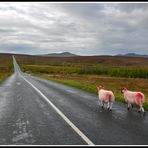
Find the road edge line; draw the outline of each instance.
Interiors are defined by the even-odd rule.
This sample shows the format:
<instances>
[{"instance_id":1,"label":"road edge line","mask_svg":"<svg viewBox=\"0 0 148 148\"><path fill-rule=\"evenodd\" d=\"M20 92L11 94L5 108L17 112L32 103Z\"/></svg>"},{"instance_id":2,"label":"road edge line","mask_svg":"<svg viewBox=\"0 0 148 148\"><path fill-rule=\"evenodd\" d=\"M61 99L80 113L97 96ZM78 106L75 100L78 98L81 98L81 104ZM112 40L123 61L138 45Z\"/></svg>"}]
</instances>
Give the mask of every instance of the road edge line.
<instances>
[{"instance_id":1,"label":"road edge line","mask_svg":"<svg viewBox=\"0 0 148 148\"><path fill-rule=\"evenodd\" d=\"M30 87L31 85L40 95L41 96L46 100L57 113L62 117L65 121L78 135L89 145L95 145L83 132L79 129L77 129L79 128L75 126L64 114L52 103L43 93L30 82L22 75L21 76L29 85L30 83Z\"/></svg>"}]
</instances>

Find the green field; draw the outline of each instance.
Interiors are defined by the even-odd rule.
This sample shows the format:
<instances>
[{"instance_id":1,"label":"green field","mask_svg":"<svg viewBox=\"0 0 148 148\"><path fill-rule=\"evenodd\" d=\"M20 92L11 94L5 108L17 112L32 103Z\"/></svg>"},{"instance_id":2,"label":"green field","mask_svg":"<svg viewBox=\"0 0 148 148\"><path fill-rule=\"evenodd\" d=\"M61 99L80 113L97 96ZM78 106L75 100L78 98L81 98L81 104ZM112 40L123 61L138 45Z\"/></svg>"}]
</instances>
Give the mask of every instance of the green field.
<instances>
[{"instance_id":1,"label":"green field","mask_svg":"<svg viewBox=\"0 0 148 148\"><path fill-rule=\"evenodd\" d=\"M0 54L0 83L3 82L6 78L12 74L13 70L12 56L8 54Z\"/></svg>"},{"instance_id":2,"label":"green field","mask_svg":"<svg viewBox=\"0 0 148 148\"><path fill-rule=\"evenodd\" d=\"M84 57L62 58L49 58L30 56L16 56L17 60L23 71L24 71L33 75L48 79L54 81L75 87L82 89L89 92L97 94L97 86L101 84L104 85L105 88L113 91L116 97L116 100L124 102L123 97L121 93L121 88L126 87L134 91L141 91L145 94L145 98L146 102L144 106L148 111L148 90L147 92L148 84L148 58L120 57L114 57L110 56L108 57L104 56L92 57Z\"/></svg>"}]
</instances>

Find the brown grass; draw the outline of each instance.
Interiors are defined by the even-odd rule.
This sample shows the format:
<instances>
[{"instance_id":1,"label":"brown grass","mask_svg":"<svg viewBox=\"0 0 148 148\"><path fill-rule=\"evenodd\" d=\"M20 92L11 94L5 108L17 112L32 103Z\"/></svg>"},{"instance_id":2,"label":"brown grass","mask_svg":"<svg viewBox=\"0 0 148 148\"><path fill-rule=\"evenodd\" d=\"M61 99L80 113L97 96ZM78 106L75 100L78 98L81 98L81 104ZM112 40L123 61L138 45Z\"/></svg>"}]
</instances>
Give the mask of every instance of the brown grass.
<instances>
[{"instance_id":1,"label":"brown grass","mask_svg":"<svg viewBox=\"0 0 148 148\"><path fill-rule=\"evenodd\" d=\"M13 70L12 56L8 54L0 54L0 82L7 78L10 74L11 76L11 74Z\"/></svg>"},{"instance_id":2,"label":"brown grass","mask_svg":"<svg viewBox=\"0 0 148 148\"><path fill-rule=\"evenodd\" d=\"M53 65L62 65L64 63L87 64L91 65L92 64L98 64L106 66L116 67L127 66L144 66L148 67L148 58L138 57L132 57L114 56L88 56L70 57L59 57L61 58L53 57L47 57L31 56L20 55L16 56L19 63L22 64L26 64L49 65L55 64Z\"/></svg>"}]
</instances>

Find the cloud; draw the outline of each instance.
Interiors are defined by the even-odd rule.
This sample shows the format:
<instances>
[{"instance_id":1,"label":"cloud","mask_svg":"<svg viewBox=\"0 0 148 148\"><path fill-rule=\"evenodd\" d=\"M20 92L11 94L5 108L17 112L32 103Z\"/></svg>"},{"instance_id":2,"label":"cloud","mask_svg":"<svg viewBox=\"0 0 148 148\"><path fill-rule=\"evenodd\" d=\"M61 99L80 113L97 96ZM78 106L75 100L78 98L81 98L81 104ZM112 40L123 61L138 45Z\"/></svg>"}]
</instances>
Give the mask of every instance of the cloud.
<instances>
[{"instance_id":1,"label":"cloud","mask_svg":"<svg viewBox=\"0 0 148 148\"><path fill-rule=\"evenodd\" d=\"M129 13L130 12L140 10L144 11L148 9L148 3L120 3L119 5L118 3L116 7L122 11Z\"/></svg>"},{"instance_id":2,"label":"cloud","mask_svg":"<svg viewBox=\"0 0 148 148\"><path fill-rule=\"evenodd\" d=\"M13 2L4 2L0 4L0 32L1 36L0 41L0 52L12 52L34 54L42 54L46 53L67 51L72 52L76 54L86 55L103 54L116 54L128 52L134 52L144 54L148 54L148 40L147 42L148 34L148 3L47 3L23 2L19 3Z\"/></svg>"}]
</instances>

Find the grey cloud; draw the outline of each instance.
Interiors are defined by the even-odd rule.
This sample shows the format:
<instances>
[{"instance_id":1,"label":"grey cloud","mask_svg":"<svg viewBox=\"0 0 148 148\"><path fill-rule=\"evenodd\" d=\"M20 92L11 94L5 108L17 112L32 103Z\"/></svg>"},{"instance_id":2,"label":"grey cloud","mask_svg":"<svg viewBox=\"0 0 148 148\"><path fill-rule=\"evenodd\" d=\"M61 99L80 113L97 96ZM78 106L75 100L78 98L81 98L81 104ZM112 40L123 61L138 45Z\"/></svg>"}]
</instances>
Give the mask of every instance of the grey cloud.
<instances>
[{"instance_id":1,"label":"grey cloud","mask_svg":"<svg viewBox=\"0 0 148 148\"><path fill-rule=\"evenodd\" d=\"M0 28L0 32L3 33L11 32L15 32L17 30L13 29L5 28Z\"/></svg>"},{"instance_id":2,"label":"grey cloud","mask_svg":"<svg viewBox=\"0 0 148 148\"><path fill-rule=\"evenodd\" d=\"M61 9L65 12L75 15L79 17L79 16L82 17L92 17L97 15L97 12L102 10L103 8L104 10L104 6L103 4L91 3L67 3L68 4L64 3L65 4L61 3L63 4L58 4L59 8Z\"/></svg>"},{"instance_id":3,"label":"grey cloud","mask_svg":"<svg viewBox=\"0 0 148 148\"><path fill-rule=\"evenodd\" d=\"M124 11L130 13L131 11L138 10L143 10L144 11L148 9L148 3L143 3L145 2L141 3L123 3L117 4L117 6L116 7L122 11Z\"/></svg>"}]
</instances>

